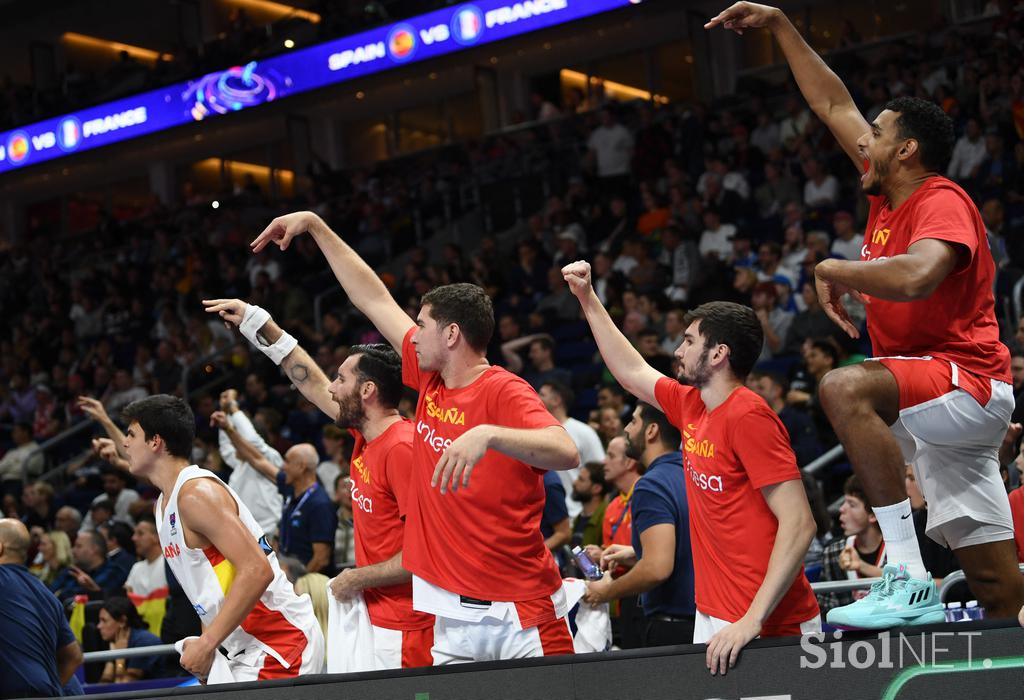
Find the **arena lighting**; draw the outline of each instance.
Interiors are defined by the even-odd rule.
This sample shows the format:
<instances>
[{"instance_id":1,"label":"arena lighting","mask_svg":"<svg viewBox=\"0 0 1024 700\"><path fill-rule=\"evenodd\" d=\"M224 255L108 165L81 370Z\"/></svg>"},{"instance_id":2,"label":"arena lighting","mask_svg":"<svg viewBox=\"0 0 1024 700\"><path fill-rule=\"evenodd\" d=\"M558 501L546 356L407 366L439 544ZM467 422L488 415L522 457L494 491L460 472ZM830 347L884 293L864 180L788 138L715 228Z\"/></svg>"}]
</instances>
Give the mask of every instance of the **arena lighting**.
<instances>
[{"instance_id":1,"label":"arena lighting","mask_svg":"<svg viewBox=\"0 0 1024 700\"><path fill-rule=\"evenodd\" d=\"M285 17L296 17L307 20L312 23L317 24L321 22L321 15L296 7L270 0L229 0L226 4L250 8L261 11L278 15L277 19Z\"/></svg>"},{"instance_id":2,"label":"arena lighting","mask_svg":"<svg viewBox=\"0 0 1024 700\"><path fill-rule=\"evenodd\" d=\"M294 48L295 44L293 40L289 38L284 41L284 47L289 49Z\"/></svg>"},{"instance_id":3,"label":"arena lighting","mask_svg":"<svg viewBox=\"0 0 1024 700\"><path fill-rule=\"evenodd\" d=\"M632 98L656 102L660 104L665 104L669 103L669 98L658 94L653 95L649 92L635 87L604 79L597 76L590 76L591 85L603 84L606 93L611 93L623 95ZM560 72L560 78L566 83L574 87L578 87L586 91L587 76L580 72L563 68Z\"/></svg>"},{"instance_id":4,"label":"arena lighting","mask_svg":"<svg viewBox=\"0 0 1024 700\"><path fill-rule=\"evenodd\" d=\"M180 126L244 110L286 97L460 51L630 6L631 0L479 0L434 11L342 38L211 73L204 76L0 133L0 173ZM617 93L627 96L647 96L647 92L621 85Z\"/></svg>"},{"instance_id":5,"label":"arena lighting","mask_svg":"<svg viewBox=\"0 0 1024 700\"><path fill-rule=\"evenodd\" d=\"M195 163L194 167L203 170L213 170L219 173L222 168L231 172L246 175L252 175L259 178L270 178L272 173L284 184L291 185L294 180L294 171L286 169L272 169L268 166L240 161L228 160L223 160L219 158L209 158ZM213 208L219 208L219 203L214 201Z\"/></svg>"},{"instance_id":6,"label":"arena lighting","mask_svg":"<svg viewBox=\"0 0 1024 700\"><path fill-rule=\"evenodd\" d=\"M118 53L125 51L132 57L138 60L154 63L160 58L167 60L172 60L174 55L149 49L72 32L65 32L62 36L62 40L70 44L75 44L95 49L100 49Z\"/></svg>"},{"instance_id":7,"label":"arena lighting","mask_svg":"<svg viewBox=\"0 0 1024 700\"><path fill-rule=\"evenodd\" d=\"M211 203L211 207L214 209L218 209L220 205L218 200L213 200Z\"/></svg>"}]
</instances>

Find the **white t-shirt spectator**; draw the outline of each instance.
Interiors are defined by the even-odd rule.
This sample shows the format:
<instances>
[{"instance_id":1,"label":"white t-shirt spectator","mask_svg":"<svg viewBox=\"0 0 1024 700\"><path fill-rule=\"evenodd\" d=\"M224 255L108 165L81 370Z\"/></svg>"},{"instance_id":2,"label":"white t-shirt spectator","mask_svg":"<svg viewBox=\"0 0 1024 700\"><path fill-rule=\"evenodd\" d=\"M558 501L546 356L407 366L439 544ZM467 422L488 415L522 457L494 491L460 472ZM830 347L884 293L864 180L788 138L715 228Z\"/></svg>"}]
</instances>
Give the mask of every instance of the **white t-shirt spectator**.
<instances>
[{"instance_id":1,"label":"white t-shirt spectator","mask_svg":"<svg viewBox=\"0 0 1024 700\"><path fill-rule=\"evenodd\" d=\"M582 509L582 504L572 499L573 490L572 485L579 473L580 467L589 462L601 462L604 458L604 451L600 439L595 430L586 423L570 417L562 424L576 445L580 455L580 465L572 469L557 472L566 493L566 503L570 518L575 518Z\"/></svg>"},{"instance_id":2,"label":"white t-shirt spectator","mask_svg":"<svg viewBox=\"0 0 1024 700\"><path fill-rule=\"evenodd\" d=\"M863 246L863 238L855 235L847 241L837 237L833 242L830 249L833 255L837 255L847 260L852 260L856 261L861 259L861 250Z\"/></svg>"},{"instance_id":3,"label":"white t-shirt spectator","mask_svg":"<svg viewBox=\"0 0 1024 700\"><path fill-rule=\"evenodd\" d=\"M333 491L336 479L342 472L341 468L338 463L332 460L326 460L321 462L317 467L317 475L324 487L328 490L328 494L333 497Z\"/></svg>"},{"instance_id":4,"label":"white t-shirt spectator","mask_svg":"<svg viewBox=\"0 0 1024 700\"><path fill-rule=\"evenodd\" d=\"M838 200L839 194L839 185L837 180L833 175L828 174L819 185L812 180L807 181L804 188L804 204L809 207L825 207L834 206Z\"/></svg>"},{"instance_id":5,"label":"white t-shirt spectator","mask_svg":"<svg viewBox=\"0 0 1024 700\"><path fill-rule=\"evenodd\" d=\"M615 124L611 127L599 126L593 131L588 139L588 148L596 153L597 165L597 173L599 177L611 177L629 174L634 144L633 136L622 124Z\"/></svg>"},{"instance_id":6,"label":"white t-shirt spectator","mask_svg":"<svg viewBox=\"0 0 1024 700\"><path fill-rule=\"evenodd\" d=\"M125 583L125 587L133 594L144 598L161 589L166 589L168 585L166 578L164 560L163 556L158 556L151 562L142 559L134 564Z\"/></svg>"},{"instance_id":7,"label":"white t-shirt spectator","mask_svg":"<svg viewBox=\"0 0 1024 700\"><path fill-rule=\"evenodd\" d=\"M716 253L720 261L727 261L731 255L733 250L732 240L736 232L736 228L733 224L725 223L721 223L717 230L712 231L708 229L704 230L699 241L699 252L701 257L705 257L711 253Z\"/></svg>"},{"instance_id":8,"label":"white t-shirt spectator","mask_svg":"<svg viewBox=\"0 0 1024 700\"><path fill-rule=\"evenodd\" d=\"M759 125L752 130L750 137L750 143L761 151L762 154L767 154L780 145L780 130L777 124L770 122L764 125Z\"/></svg>"},{"instance_id":9,"label":"white t-shirt spectator","mask_svg":"<svg viewBox=\"0 0 1024 700\"><path fill-rule=\"evenodd\" d=\"M240 459L230 439L224 431L218 430L219 450L223 459L233 470L228 481L229 485L249 509L268 537L276 533L282 513L282 497L278 491L276 483L267 478L246 462ZM229 416L240 437L256 447L264 457L278 467L283 467L283 460L279 452L267 444L255 429L247 415L241 411L237 411Z\"/></svg>"},{"instance_id":10,"label":"white t-shirt spectator","mask_svg":"<svg viewBox=\"0 0 1024 700\"><path fill-rule=\"evenodd\" d=\"M805 109L800 112L796 117L787 117L782 120L779 127L779 137L784 143L801 135L802 135L808 124L810 119L810 115L809 111Z\"/></svg>"},{"instance_id":11,"label":"white t-shirt spectator","mask_svg":"<svg viewBox=\"0 0 1024 700\"><path fill-rule=\"evenodd\" d=\"M965 135L959 138L954 146L952 158L947 169L947 176L955 180L962 180L970 177L974 169L984 161L986 155L985 138L979 137L973 142Z\"/></svg>"},{"instance_id":12,"label":"white t-shirt spectator","mask_svg":"<svg viewBox=\"0 0 1024 700\"><path fill-rule=\"evenodd\" d=\"M134 520L130 513L130 506L140 499L140 495L135 490L125 488L120 492L114 504L115 511L112 520L134 525ZM88 512L82 522L80 529L81 531L95 530L98 523L94 523L91 516L91 512ZM104 492L92 500L91 506L106 500L109 500L109 496Z\"/></svg>"}]
</instances>

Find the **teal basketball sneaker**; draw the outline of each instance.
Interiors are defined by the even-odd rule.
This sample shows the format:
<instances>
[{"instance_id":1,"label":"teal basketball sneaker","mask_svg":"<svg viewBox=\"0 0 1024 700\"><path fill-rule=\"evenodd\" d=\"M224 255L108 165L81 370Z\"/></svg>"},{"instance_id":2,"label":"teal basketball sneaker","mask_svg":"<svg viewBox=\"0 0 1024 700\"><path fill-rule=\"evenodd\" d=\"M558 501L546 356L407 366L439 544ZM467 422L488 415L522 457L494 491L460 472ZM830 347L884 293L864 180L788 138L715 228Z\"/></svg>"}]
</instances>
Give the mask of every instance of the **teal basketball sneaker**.
<instances>
[{"instance_id":1,"label":"teal basketball sneaker","mask_svg":"<svg viewBox=\"0 0 1024 700\"><path fill-rule=\"evenodd\" d=\"M827 623L836 627L850 629L886 629L899 626L938 623L945 622L944 606L939 599L935 585L930 575L927 580L919 580L910 577L904 566L886 565L881 580L873 584L869 594L864 598L847 605L830 610L826 617Z\"/></svg>"}]
</instances>

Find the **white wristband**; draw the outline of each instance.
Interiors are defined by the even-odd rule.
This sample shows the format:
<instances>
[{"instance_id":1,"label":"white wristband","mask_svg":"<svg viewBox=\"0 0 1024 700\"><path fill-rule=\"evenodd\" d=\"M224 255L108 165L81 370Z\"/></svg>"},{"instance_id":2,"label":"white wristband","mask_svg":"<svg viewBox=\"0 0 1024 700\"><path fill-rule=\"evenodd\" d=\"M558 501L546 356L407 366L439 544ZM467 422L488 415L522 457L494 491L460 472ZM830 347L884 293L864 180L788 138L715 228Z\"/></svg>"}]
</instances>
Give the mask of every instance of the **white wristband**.
<instances>
[{"instance_id":1,"label":"white wristband","mask_svg":"<svg viewBox=\"0 0 1024 700\"><path fill-rule=\"evenodd\" d=\"M255 347L259 348L260 344L256 336L258 332L267 322L271 317L267 311L255 304L247 304L242 320L239 326L239 330L244 337Z\"/></svg>"},{"instance_id":2,"label":"white wristband","mask_svg":"<svg viewBox=\"0 0 1024 700\"><path fill-rule=\"evenodd\" d=\"M286 332L282 331L281 337L272 345L267 346L257 343L256 347L276 365L280 365L283 360L287 357L298 344L296 338Z\"/></svg>"},{"instance_id":3,"label":"white wristband","mask_svg":"<svg viewBox=\"0 0 1024 700\"><path fill-rule=\"evenodd\" d=\"M273 345L265 345L257 336L258 332L271 318L269 313L257 305L249 304L244 312L242 321L239 325L239 329L243 336L256 348L277 365L280 365L283 360L298 345L297 341L293 336L283 331L280 337Z\"/></svg>"}]
</instances>

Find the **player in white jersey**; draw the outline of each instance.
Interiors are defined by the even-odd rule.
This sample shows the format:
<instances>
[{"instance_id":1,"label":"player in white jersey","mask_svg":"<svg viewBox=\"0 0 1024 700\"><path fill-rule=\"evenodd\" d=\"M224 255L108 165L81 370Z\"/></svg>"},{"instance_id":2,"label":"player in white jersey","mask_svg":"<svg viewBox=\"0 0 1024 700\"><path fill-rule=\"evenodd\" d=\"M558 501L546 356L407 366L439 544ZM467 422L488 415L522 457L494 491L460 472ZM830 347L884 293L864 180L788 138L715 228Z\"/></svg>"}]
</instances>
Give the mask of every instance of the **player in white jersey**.
<instances>
[{"instance_id":1,"label":"player in white jersey","mask_svg":"<svg viewBox=\"0 0 1024 700\"><path fill-rule=\"evenodd\" d=\"M149 479L162 493L156 504L156 521L165 559L201 618L203 635L185 643L180 665L199 679L207 679L219 647L224 649L232 675L237 681L282 678L322 672L325 649L324 639L308 597L298 597L279 566L260 526L235 493L211 472L189 464L195 426L194 414L183 400L167 395L156 395L133 402L123 412L128 425L124 441L132 475Z\"/></svg>"}]
</instances>

